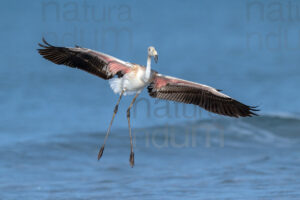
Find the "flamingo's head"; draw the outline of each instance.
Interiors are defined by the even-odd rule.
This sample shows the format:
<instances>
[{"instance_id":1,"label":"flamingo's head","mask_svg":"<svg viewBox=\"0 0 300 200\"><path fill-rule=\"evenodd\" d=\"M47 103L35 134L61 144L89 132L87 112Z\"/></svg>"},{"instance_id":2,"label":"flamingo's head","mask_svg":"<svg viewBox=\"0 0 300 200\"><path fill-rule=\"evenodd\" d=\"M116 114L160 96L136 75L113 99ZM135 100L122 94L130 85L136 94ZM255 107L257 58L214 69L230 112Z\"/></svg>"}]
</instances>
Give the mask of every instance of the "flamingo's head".
<instances>
[{"instance_id":1,"label":"flamingo's head","mask_svg":"<svg viewBox=\"0 0 300 200\"><path fill-rule=\"evenodd\" d=\"M157 64L158 58L158 54L156 50L153 46L150 46L148 49L148 56L153 57L154 57L154 60Z\"/></svg>"}]
</instances>

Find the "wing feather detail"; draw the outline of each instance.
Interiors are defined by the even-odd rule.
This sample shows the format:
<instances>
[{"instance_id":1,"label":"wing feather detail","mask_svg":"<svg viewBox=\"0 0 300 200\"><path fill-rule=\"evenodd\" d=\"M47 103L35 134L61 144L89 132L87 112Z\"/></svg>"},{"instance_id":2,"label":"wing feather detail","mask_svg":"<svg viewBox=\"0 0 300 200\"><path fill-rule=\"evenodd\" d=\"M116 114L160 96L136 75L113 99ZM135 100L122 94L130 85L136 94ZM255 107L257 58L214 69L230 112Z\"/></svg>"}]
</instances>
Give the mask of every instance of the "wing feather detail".
<instances>
[{"instance_id":1,"label":"wing feather detail","mask_svg":"<svg viewBox=\"0 0 300 200\"><path fill-rule=\"evenodd\" d=\"M208 111L218 114L233 117L244 117L256 115L255 111L260 111L255 107L246 105L222 93L218 90L209 86L196 83L180 79L174 77L166 76L157 73L148 87L148 91L150 96L156 98L191 104L197 105L203 108Z\"/></svg>"},{"instance_id":2,"label":"wing feather detail","mask_svg":"<svg viewBox=\"0 0 300 200\"><path fill-rule=\"evenodd\" d=\"M131 65L130 63L127 63L111 56L95 51L77 46L73 48L52 46L43 38L43 43L38 45L42 48L38 49L39 54L43 56L46 59L56 64L61 65L65 65L73 68L77 68L85 71L95 75L104 79L109 79L116 75L121 76L130 71Z\"/></svg>"}]
</instances>

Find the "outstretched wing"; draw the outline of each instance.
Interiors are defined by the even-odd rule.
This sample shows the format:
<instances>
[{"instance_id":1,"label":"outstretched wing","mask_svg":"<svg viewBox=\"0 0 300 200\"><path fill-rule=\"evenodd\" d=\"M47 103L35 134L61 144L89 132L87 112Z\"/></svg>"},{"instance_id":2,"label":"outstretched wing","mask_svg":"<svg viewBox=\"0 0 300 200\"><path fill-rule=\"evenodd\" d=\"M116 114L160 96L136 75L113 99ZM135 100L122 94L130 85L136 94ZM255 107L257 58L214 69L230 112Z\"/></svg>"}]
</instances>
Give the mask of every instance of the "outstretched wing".
<instances>
[{"instance_id":1,"label":"outstretched wing","mask_svg":"<svg viewBox=\"0 0 300 200\"><path fill-rule=\"evenodd\" d=\"M121 76L130 71L131 65L130 63L127 63L111 56L98 52L89 49L83 48L77 46L73 48L52 46L43 38L44 44L39 44L39 46L43 48L38 49L39 54L43 56L44 58L53 62L60 65L66 65L70 67L77 68L83 70L100 77L104 79L109 79L116 75Z\"/></svg>"},{"instance_id":2,"label":"outstretched wing","mask_svg":"<svg viewBox=\"0 0 300 200\"><path fill-rule=\"evenodd\" d=\"M260 111L254 108L257 107L248 106L242 103L237 101L226 95L222 93L218 90L209 86L204 85L180 79L174 77L166 76L160 74L156 74L148 88L149 95L152 97L157 98L190 104L197 105L211 112L232 117L245 117L249 116L258 115L253 111Z\"/></svg>"}]
</instances>

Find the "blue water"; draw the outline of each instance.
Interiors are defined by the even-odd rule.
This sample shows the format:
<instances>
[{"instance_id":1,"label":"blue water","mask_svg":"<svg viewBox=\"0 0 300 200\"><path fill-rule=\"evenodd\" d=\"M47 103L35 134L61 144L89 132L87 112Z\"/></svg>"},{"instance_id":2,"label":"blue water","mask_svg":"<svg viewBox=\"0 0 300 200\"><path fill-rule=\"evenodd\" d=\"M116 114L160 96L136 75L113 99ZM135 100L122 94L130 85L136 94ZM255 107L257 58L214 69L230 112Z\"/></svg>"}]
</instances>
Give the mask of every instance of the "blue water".
<instances>
[{"instance_id":1,"label":"blue water","mask_svg":"<svg viewBox=\"0 0 300 200\"><path fill-rule=\"evenodd\" d=\"M300 132L300 105L298 88L300 81L300 27L300 1L294 1L162 1L57 1L20 1L12 0L0 2L0 36L1 40L0 91L0 199L195 199L300 199ZM52 44L71 46L75 44L101 51L130 62L146 64L146 48L153 44L159 53L159 62L152 67L161 73L206 84L221 89L227 94L249 105L258 105L261 110L260 117L241 119L231 119L210 114L194 106L171 103L150 98L145 90L133 108L132 123L135 141L135 166L131 169L129 162L130 145L127 126L126 111L132 97L123 98L101 161L97 161L97 153L103 141L117 98L111 91L107 82L82 71L55 65L41 58L35 49L43 36Z\"/></svg>"}]
</instances>

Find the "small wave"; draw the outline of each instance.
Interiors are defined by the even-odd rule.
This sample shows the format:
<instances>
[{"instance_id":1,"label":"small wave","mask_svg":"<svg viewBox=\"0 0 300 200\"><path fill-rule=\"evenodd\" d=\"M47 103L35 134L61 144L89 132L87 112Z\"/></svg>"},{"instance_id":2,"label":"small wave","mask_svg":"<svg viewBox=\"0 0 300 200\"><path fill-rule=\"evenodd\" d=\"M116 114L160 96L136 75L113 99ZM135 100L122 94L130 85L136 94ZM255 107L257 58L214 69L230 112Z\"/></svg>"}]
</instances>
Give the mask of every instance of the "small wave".
<instances>
[{"instance_id":1,"label":"small wave","mask_svg":"<svg viewBox=\"0 0 300 200\"><path fill-rule=\"evenodd\" d=\"M278 112L266 112L261 116L263 117L278 118L286 119L290 119L295 120L293 119L300 120L300 114L298 113L281 112L276 111Z\"/></svg>"},{"instance_id":2,"label":"small wave","mask_svg":"<svg viewBox=\"0 0 300 200\"><path fill-rule=\"evenodd\" d=\"M255 142L257 144L269 144L274 145L280 147L286 147L300 143L300 118L297 114L281 113L271 114L267 114L262 116L249 118L243 118L235 119L223 117L219 117L211 119L200 120L193 123L189 122L185 124L177 125L173 125L164 129L162 127L158 128L148 128L148 131L152 130L157 132L157 129L166 130L175 130L175 134L181 134L188 131L188 129L192 130L196 130L197 135L209 135L211 141L214 142L220 143L220 137L224 137L224 140L226 140L226 144L238 145L239 146L243 145L247 143Z\"/></svg>"},{"instance_id":3,"label":"small wave","mask_svg":"<svg viewBox=\"0 0 300 200\"><path fill-rule=\"evenodd\" d=\"M172 125L167 124L163 125L141 128L133 128L134 138L137 146L145 146L147 147L155 145L159 148L172 147L196 147L200 145L203 147L215 147L213 146L224 147L229 146L243 148L258 145L270 145L278 147L288 147L300 144L300 117L292 114L280 114L267 114L262 116L249 118L241 118L237 119L233 118L220 117L209 119L204 119L192 122L191 121L180 124ZM103 140L106 132L94 132L90 133L78 132L79 133L57 134L50 134L45 139L36 141L36 140L20 142L17 144L20 146L30 146L30 148L45 149L55 149L58 151L69 151L74 153L74 149L77 149L76 153L80 154L80 152L93 151L97 153L99 146ZM128 128L122 128L117 130L113 130L110 136L108 144L122 148L127 148L129 144L128 132ZM9 145L16 145L10 143Z\"/></svg>"}]
</instances>

